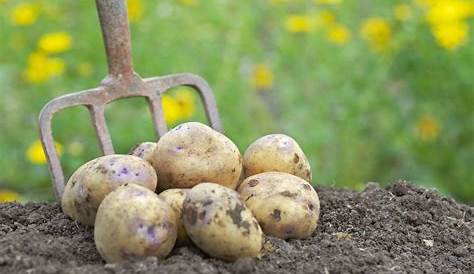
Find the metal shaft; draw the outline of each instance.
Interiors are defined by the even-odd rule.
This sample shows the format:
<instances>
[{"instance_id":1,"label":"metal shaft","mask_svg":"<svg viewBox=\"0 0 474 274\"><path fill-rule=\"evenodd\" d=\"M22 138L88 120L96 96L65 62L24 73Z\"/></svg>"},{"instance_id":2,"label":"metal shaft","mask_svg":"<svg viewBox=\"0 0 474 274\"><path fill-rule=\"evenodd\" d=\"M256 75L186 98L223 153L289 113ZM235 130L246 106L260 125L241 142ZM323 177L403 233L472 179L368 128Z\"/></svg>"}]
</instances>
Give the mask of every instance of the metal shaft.
<instances>
[{"instance_id":1,"label":"metal shaft","mask_svg":"<svg viewBox=\"0 0 474 274\"><path fill-rule=\"evenodd\" d=\"M206 81L197 75L187 73L142 79L133 71L131 52L131 42L127 14L126 0L96 0L97 7L106 51L109 73L99 87L58 97L48 102L41 111L39 118L39 127L41 139L47 158L55 192L56 198L61 201L65 185L65 179L59 156L56 150L52 129L52 119L55 114L69 107L86 106L89 110L102 152L105 155L114 153L112 141L108 130L104 112L107 104L118 99L130 97L145 97L149 104L157 137L166 133L167 127L164 117L161 102L161 95L166 92L178 86L188 86L194 88L199 94L203 102L207 117L212 127L216 130L222 132L222 127L219 117L215 99L211 89Z\"/></svg>"},{"instance_id":2,"label":"metal shaft","mask_svg":"<svg viewBox=\"0 0 474 274\"><path fill-rule=\"evenodd\" d=\"M124 78L124 80L131 79L134 75L131 52L131 39L130 35L127 11L126 0L96 0L96 4L104 41L106 52L108 65L109 75L114 78Z\"/></svg>"}]
</instances>

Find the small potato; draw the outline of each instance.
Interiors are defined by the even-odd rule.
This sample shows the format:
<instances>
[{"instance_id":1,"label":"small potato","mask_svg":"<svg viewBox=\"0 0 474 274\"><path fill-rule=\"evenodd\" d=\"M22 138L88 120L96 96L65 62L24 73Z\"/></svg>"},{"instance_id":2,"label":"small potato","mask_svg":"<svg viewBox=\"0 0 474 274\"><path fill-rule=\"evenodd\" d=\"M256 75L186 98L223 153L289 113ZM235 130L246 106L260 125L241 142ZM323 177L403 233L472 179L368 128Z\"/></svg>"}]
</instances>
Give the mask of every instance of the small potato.
<instances>
[{"instance_id":1,"label":"small potato","mask_svg":"<svg viewBox=\"0 0 474 274\"><path fill-rule=\"evenodd\" d=\"M292 138L286 135L280 134L270 134L262 137L253 142L246 150L243 157L243 168L246 177L265 172L273 171L289 173L299 177L309 182L311 182L312 177L310 165L304 153L296 141Z\"/></svg>"},{"instance_id":2,"label":"small potato","mask_svg":"<svg viewBox=\"0 0 474 274\"><path fill-rule=\"evenodd\" d=\"M213 257L229 261L233 261L241 257L254 257L260 254L263 243L263 233L257 222L250 211L239 199L238 193L224 186L212 183L201 183L190 190L186 196L183 206L183 223L190 238L199 248L209 255Z\"/></svg>"},{"instance_id":3,"label":"small potato","mask_svg":"<svg viewBox=\"0 0 474 274\"><path fill-rule=\"evenodd\" d=\"M65 214L83 224L93 226L97 209L106 195L121 185L126 183L141 185L155 192L157 181L157 176L152 166L144 160L135 156L127 155L107 155L90 161L77 169L73 174L66 185L62 199L62 208Z\"/></svg>"},{"instance_id":4,"label":"small potato","mask_svg":"<svg viewBox=\"0 0 474 274\"><path fill-rule=\"evenodd\" d=\"M266 172L246 178L238 188L242 200L252 212L266 235L274 236L284 239L302 239L311 236L316 228L319 217L320 209L319 199L317 193L309 183L300 178L290 174L279 172Z\"/></svg>"},{"instance_id":5,"label":"small potato","mask_svg":"<svg viewBox=\"0 0 474 274\"><path fill-rule=\"evenodd\" d=\"M236 188L242 168L242 159L239 150L232 141L222 134L203 124L195 122L180 124L160 138L153 153L152 160L153 165L157 173L159 182L159 192L172 188L190 188L202 182L211 182L223 185L232 189Z\"/></svg>"},{"instance_id":6,"label":"small potato","mask_svg":"<svg viewBox=\"0 0 474 274\"><path fill-rule=\"evenodd\" d=\"M151 161L151 158L154 148L155 150L156 144L155 142L143 142L133 147L129 153L129 155L133 155L143 159L149 162Z\"/></svg>"},{"instance_id":7,"label":"small potato","mask_svg":"<svg viewBox=\"0 0 474 274\"><path fill-rule=\"evenodd\" d=\"M126 184L119 187L114 191L107 195L99 207L94 229L94 236L96 247L99 253L106 262L111 263L122 261L131 258L154 256L161 258L166 257L171 251L175 243L177 235L177 230L175 221L176 217L172 208L152 191L144 187L133 184Z\"/></svg>"},{"instance_id":8,"label":"small potato","mask_svg":"<svg viewBox=\"0 0 474 274\"><path fill-rule=\"evenodd\" d=\"M162 192L157 196L164 200L174 211L176 216L177 232L178 234L176 242L176 246L182 246L190 243L190 240L183 225L181 220L182 214L183 203L187 193L189 192L189 189L169 189Z\"/></svg>"}]
</instances>

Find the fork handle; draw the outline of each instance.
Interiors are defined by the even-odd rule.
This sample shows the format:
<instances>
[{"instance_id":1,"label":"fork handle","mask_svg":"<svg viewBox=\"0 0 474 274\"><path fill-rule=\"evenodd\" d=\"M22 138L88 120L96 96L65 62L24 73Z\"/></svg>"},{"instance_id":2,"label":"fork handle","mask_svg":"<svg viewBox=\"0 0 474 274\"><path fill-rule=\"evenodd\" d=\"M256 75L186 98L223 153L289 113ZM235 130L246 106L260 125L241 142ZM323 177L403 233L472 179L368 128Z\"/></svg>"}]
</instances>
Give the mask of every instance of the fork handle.
<instances>
[{"instance_id":1,"label":"fork handle","mask_svg":"<svg viewBox=\"0 0 474 274\"><path fill-rule=\"evenodd\" d=\"M96 5L99 17L107 58L109 75L115 78L122 78L129 79L134 75L131 52L131 40L128 20L126 0L96 0Z\"/></svg>"}]
</instances>

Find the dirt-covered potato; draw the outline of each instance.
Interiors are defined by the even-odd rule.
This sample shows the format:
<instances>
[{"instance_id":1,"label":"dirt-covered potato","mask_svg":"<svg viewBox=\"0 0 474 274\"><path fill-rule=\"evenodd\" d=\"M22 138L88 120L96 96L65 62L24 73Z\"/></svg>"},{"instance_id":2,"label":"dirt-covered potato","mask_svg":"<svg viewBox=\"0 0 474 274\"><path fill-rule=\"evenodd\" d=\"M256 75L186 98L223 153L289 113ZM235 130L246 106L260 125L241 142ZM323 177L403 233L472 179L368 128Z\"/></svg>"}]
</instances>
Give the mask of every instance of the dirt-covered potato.
<instances>
[{"instance_id":1,"label":"dirt-covered potato","mask_svg":"<svg viewBox=\"0 0 474 274\"><path fill-rule=\"evenodd\" d=\"M126 183L141 185L155 192L157 181L157 176L152 166L146 161L135 156L127 155L109 155L97 158L88 162L77 169L70 178L65 188L62 198L62 209L67 215L81 223L87 225L94 225L95 218L97 209L106 195L121 185Z\"/></svg>"},{"instance_id":2,"label":"dirt-covered potato","mask_svg":"<svg viewBox=\"0 0 474 274\"><path fill-rule=\"evenodd\" d=\"M310 165L304 153L296 141L292 138L286 135L280 134L270 134L262 137L253 142L246 150L243 157L243 168L246 177L265 172L275 171L292 174L310 182L312 178Z\"/></svg>"},{"instance_id":3,"label":"dirt-covered potato","mask_svg":"<svg viewBox=\"0 0 474 274\"><path fill-rule=\"evenodd\" d=\"M130 150L129 154L132 155L136 156L150 162L153 150L155 149L156 145L156 143L154 142L144 142L135 146Z\"/></svg>"},{"instance_id":4,"label":"dirt-covered potato","mask_svg":"<svg viewBox=\"0 0 474 274\"><path fill-rule=\"evenodd\" d=\"M177 235L176 246L180 246L188 244L190 240L183 225L181 220L182 218L182 213L183 203L187 193L189 192L189 189L169 189L162 192L157 196L164 200L174 210L176 217L177 230L178 236Z\"/></svg>"},{"instance_id":5,"label":"dirt-covered potato","mask_svg":"<svg viewBox=\"0 0 474 274\"><path fill-rule=\"evenodd\" d=\"M131 258L154 256L161 258L166 257L171 251L175 243L177 235L177 227L175 221L176 218L173 210L166 202L159 198L156 193L144 187L133 184L125 184L109 194L105 198L98 208L94 229L94 236L96 247L99 253L106 262L111 263L125 260Z\"/></svg>"},{"instance_id":6,"label":"dirt-covered potato","mask_svg":"<svg viewBox=\"0 0 474 274\"><path fill-rule=\"evenodd\" d=\"M266 235L274 236L284 239L302 239L310 236L316 228L319 217L320 209L319 199L317 193L309 183L300 178L290 174L279 172L266 172L246 178L240 185L238 189L241 199L252 212Z\"/></svg>"},{"instance_id":7,"label":"dirt-covered potato","mask_svg":"<svg viewBox=\"0 0 474 274\"><path fill-rule=\"evenodd\" d=\"M209 255L213 257L229 261L235 260L241 257L255 257L260 253L263 243L263 234L261 229L251 212L240 199L237 192L224 186L212 183L201 183L190 190L187 194L183 206L183 223L190 238L199 248Z\"/></svg>"},{"instance_id":8,"label":"dirt-covered potato","mask_svg":"<svg viewBox=\"0 0 474 274\"><path fill-rule=\"evenodd\" d=\"M153 153L152 160L153 165L157 173L159 182L158 190L161 191L172 188L190 188L202 182L211 182L223 185L230 188L235 189L239 180L242 167L242 159L239 150L232 141L222 134L203 124L195 122L190 122L179 125L160 138Z\"/></svg>"}]
</instances>

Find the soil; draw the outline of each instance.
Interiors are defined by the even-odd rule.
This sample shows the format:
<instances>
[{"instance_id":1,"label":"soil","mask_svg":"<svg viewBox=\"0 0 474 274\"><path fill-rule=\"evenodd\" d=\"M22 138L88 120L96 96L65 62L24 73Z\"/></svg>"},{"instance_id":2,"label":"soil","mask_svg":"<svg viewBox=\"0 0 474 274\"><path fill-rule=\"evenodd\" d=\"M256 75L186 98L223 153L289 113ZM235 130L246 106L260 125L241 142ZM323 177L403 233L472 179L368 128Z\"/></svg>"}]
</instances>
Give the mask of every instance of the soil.
<instances>
[{"instance_id":1,"label":"soil","mask_svg":"<svg viewBox=\"0 0 474 274\"><path fill-rule=\"evenodd\" d=\"M440 273L472 273L474 255L474 208L460 204L433 191L415 187L405 182L399 182L383 189L376 184L369 184L363 192L325 187L317 187L321 202L321 216L319 226L312 237L304 240L282 240L268 237L265 247L265 253L257 259L246 258L230 263L210 258L193 246L177 248L166 260L151 258L115 264L105 264L95 250L92 229L77 224L62 213L58 203L0 204L0 273L246 273Z\"/></svg>"}]
</instances>

